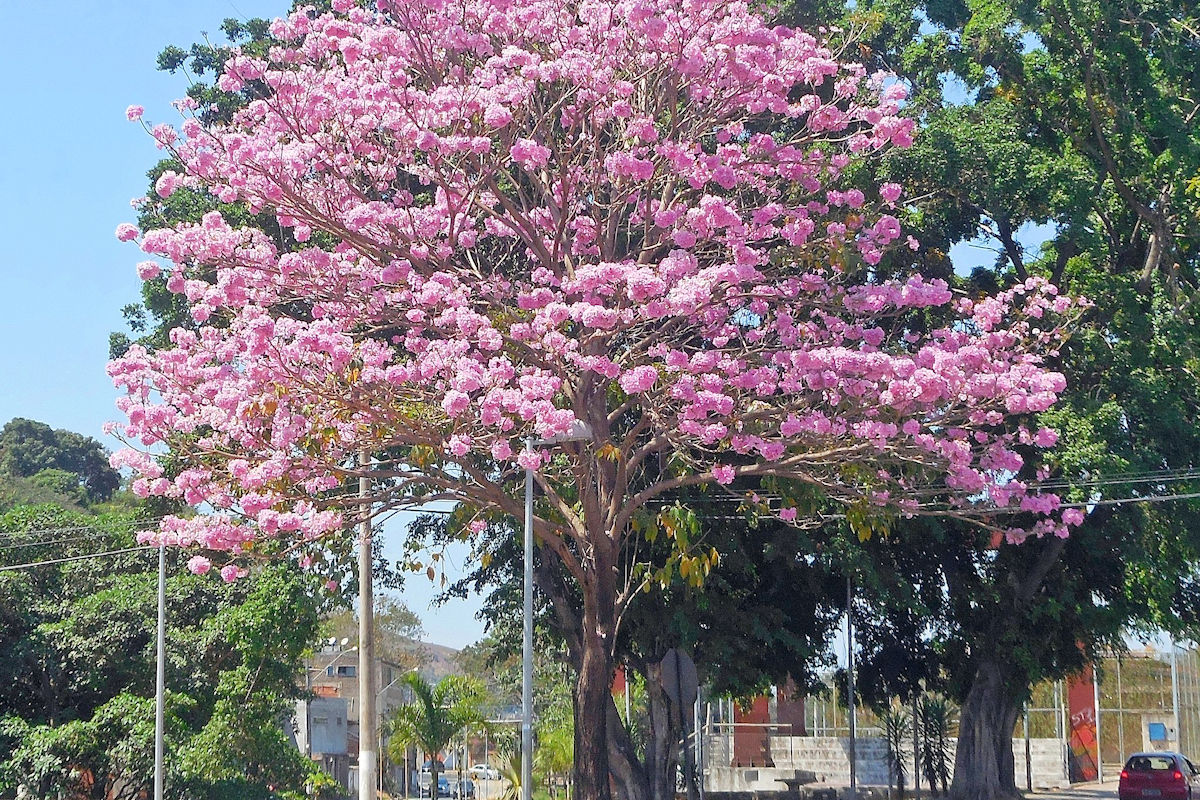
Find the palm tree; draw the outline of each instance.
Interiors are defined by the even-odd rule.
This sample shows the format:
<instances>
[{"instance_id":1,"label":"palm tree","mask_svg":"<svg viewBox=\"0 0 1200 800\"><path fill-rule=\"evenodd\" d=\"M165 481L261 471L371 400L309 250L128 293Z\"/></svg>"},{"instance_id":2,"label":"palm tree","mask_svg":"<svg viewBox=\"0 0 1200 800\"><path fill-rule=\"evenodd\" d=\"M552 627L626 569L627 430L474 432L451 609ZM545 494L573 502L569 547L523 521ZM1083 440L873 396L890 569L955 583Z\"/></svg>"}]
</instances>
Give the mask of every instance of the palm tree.
<instances>
[{"instance_id":1,"label":"palm tree","mask_svg":"<svg viewBox=\"0 0 1200 800\"><path fill-rule=\"evenodd\" d=\"M506 783L505 790L498 800L518 800L521 793L522 768L521 755L519 749L513 749L500 760L499 770L501 777Z\"/></svg>"},{"instance_id":2,"label":"palm tree","mask_svg":"<svg viewBox=\"0 0 1200 800\"><path fill-rule=\"evenodd\" d=\"M483 705L487 694L484 685L476 679L459 676L448 676L432 686L416 673L409 673L402 679L412 691L412 701L396 709L391 722L387 750L392 759L402 759L404 751L409 746L415 747L430 759L431 768L430 797L436 799L440 764L437 756L463 728L479 726L484 723Z\"/></svg>"},{"instance_id":3,"label":"palm tree","mask_svg":"<svg viewBox=\"0 0 1200 800\"><path fill-rule=\"evenodd\" d=\"M887 749L887 758L889 785L889 799L893 796L892 791L893 787L897 788L896 796L903 800L905 793L905 762L901 750L903 742L909 735L910 721L909 716L898 701L893 701L893 705L880 713L882 718ZM919 785L919 776L916 777Z\"/></svg>"}]
</instances>

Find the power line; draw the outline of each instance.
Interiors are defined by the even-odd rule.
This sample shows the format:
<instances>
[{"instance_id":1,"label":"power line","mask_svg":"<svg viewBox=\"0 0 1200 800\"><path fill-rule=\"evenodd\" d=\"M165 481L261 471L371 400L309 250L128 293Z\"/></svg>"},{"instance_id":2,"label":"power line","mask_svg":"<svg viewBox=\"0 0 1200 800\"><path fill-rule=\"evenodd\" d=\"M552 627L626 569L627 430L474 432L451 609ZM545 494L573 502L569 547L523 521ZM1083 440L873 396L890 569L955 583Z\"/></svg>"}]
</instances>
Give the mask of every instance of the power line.
<instances>
[{"instance_id":1,"label":"power line","mask_svg":"<svg viewBox=\"0 0 1200 800\"><path fill-rule=\"evenodd\" d=\"M50 539L12 544L6 544L0 545L0 551L32 547L59 545L83 541L94 542L103 537L99 536L84 536L80 537L75 537L56 539Z\"/></svg>"},{"instance_id":2,"label":"power line","mask_svg":"<svg viewBox=\"0 0 1200 800\"><path fill-rule=\"evenodd\" d=\"M136 547L82 555L50 560L31 562L16 565L0 566L0 572L28 569L44 566L109 556L149 550L156 550L160 548L153 546L141 546Z\"/></svg>"},{"instance_id":3,"label":"power line","mask_svg":"<svg viewBox=\"0 0 1200 800\"><path fill-rule=\"evenodd\" d=\"M92 524L54 528L29 529L17 531L0 531L0 540L32 536L39 536L66 533L74 533L87 531L93 532L96 537L112 533L112 529L119 529L139 527L152 525L165 519L167 515L160 516L137 520L97 522Z\"/></svg>"}]
</instances>

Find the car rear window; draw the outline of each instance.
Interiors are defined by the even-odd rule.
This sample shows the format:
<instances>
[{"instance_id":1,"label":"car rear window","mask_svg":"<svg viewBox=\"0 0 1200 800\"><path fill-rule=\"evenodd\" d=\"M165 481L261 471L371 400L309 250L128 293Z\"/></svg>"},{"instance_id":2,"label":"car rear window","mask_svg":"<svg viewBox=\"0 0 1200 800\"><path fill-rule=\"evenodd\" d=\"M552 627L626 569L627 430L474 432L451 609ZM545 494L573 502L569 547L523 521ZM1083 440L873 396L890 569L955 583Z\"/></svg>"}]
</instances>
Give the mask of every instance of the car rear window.
<instances>
[{"instance_id":1,"label":"car rear window","mask_svg":"<svg viewBox=\"0 0 1200 800\"><path fill-rule=\"evenodd\" d=\"M1166 756L1143 756L1131 758L1126 766L1126 770L1137 772L1169 771L1175 769L1174 759Z\"/></svg>"}]
</instances>

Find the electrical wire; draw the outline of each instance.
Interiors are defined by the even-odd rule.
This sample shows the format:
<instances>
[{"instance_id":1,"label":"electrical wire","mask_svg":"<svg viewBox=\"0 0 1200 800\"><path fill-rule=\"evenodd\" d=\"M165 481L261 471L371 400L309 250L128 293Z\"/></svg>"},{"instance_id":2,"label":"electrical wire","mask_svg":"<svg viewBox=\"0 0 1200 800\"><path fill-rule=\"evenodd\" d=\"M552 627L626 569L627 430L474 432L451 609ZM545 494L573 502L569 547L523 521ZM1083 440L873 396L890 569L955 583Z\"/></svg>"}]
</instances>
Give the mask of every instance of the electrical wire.
<instances>
[{"instance_id":1,"label":"electrical wire","mask_svg":"<svg viewBox=\"0 0 1200 800\"><path fill-rule=\"evenodd\" d=\"M85 525L55 528L29 529L17 531L0 531L0 541L24 537L89 531L94 539L108 534L114 529L121 529L150 526L165 519L167 514L138 520L112 521Z\"/></svg>"},{"instance_id":2,"label":"electrical wire","mask_svg":"<svg viewBox=\"0 0 1200 800\"><path fill-rule=\"evenodd\" d=\"M156 550L160 548L153 546L141 546L128 548L97 553L87 554L50 560L31 562L16 565L0 566L0 572L28 569L44 566L123 554L151 550Z\"/></svg>"},{"instance_id":3,"label":"electrical wire","mask_svg":"<svg viewBox=\"0 0 1200 800\"><path fill-rule=\"evenodd\" d=\"M94 542L103 537L97 536L85 536L83 537L76 537L56 539L50 539L12 544L6 544L0 545L0 551L32 547L60 545L85 541Z\"/></svg>"}]
</instances>

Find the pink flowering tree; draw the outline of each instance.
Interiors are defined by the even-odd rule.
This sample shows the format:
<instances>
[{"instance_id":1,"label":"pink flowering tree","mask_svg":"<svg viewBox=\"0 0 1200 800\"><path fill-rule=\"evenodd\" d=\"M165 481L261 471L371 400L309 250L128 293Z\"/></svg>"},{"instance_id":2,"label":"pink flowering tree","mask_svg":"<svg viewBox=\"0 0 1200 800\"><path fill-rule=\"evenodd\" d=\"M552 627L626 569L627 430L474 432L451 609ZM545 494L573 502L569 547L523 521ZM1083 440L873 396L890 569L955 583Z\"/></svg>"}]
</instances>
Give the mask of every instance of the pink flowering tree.
<instances>
[{"instance_id":1,"label":"pink flowering tree","mask_svg":"<svg viewBox=\"0 0 1200 800\"><path fill-rule=\"evenodd\" d=\"M364 468L374 480L373 514L437 500L462 503L480 533L490 514L520 515L519 473L533 467L541 490L535 534L578 584L583 603L577 649L577 785L582 798L605 798L609 787L605 734L616 624L636 585L619 581L618 556L635 523L693 487L769 478L801 482L862 514L957 514L979 518L981 510L1022 512L1000 525L1008 535L1065 534L1071 519L1019 481L1022 445L1053 445L1053 432L1026 430L1020 420L1053 404L1064 380L1041 363L1056 350L1074 303L1034 280L997 297L956 301L942 281L871 282L871 267L904 237L894 213L901 187L886 184L873 196L839 186L851 159L910 142L912 123L899 117L903 88L843 61L807 32L769 26L742 3L719 0L382 0L375 12L339 0L329 15L299 13L273 23L269 57L234 56L218 83L227 92L255 85L262 93L222 127L206 127L194 118L150 131L186 168L164 174L155 189L164 198L184 185L277 217L278 231L233 227L216 211L197 224L158 230L117 229L150 257L137 270L187 298L196 326L172 332L170 349L134 349L110 364L129 445L113 462L136 471L134 491L204 505L209 514L165 520L156 535L173 544L246 554L264 539L283 552L341 530L359 511L345 488ZM588 439L528 449L526 439L554 439L584 425ZM905 320L937 314L951 321L924 335ZM930 488L960 500L931 509L919 500ZM800 525L796 509L776 504L767 511ZM376 455L369 469L356 466L363 450Z\"/></svg>"}]
</instances>

